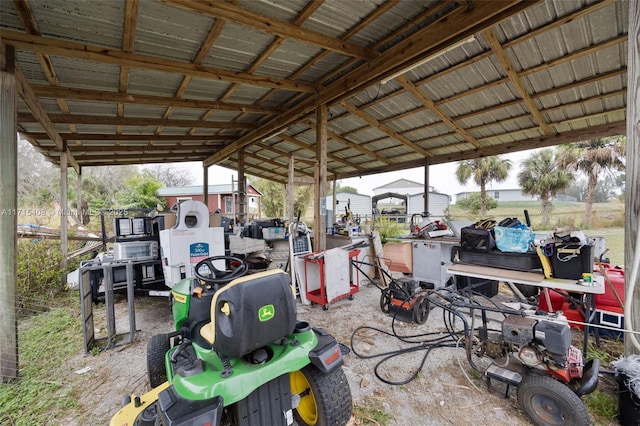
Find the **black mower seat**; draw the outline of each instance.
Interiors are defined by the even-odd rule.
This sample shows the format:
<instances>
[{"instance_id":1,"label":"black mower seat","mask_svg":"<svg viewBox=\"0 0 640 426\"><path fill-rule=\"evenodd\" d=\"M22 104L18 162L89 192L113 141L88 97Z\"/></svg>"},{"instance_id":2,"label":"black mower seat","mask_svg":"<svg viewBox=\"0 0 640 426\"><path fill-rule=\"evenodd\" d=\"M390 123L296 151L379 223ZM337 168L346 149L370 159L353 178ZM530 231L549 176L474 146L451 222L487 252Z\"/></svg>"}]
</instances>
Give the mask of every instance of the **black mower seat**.
<instances>
[{"instance_id":1,"label":"black mower seat","mask_svg":"<svg viewBox=\"0 0 640 426\"><path fill-rule=\"evenodd\" d=\"M231 358L242 356L290 335L294 330L296 323L296 306L295 295L289 275L280 269L275 269L237 278L216 292L211 303L211 321L203 326L200 331L201 336L220 354Z\"/></svg>"}]
</instances>

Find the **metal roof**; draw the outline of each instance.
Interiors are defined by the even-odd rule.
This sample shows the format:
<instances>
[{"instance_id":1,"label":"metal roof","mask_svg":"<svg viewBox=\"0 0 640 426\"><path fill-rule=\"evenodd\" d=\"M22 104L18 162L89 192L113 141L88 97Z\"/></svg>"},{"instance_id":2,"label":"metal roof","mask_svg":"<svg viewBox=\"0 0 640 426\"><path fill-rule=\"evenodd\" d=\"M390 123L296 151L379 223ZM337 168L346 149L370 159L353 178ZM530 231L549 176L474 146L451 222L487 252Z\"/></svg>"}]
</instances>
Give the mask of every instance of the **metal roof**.
<instances>
[{"instance_id":1,"label":"metal roof","mask_svg":"<svg viewBox=\"0 0 640 426\"><path fill-rule=\"evenodd\" d=\"M289 158L312 160L316 155L316 106L328 105L328 177L343 178L504 153L625 133L628 3L620 0L459 0L425 1L341 0L252 0L199 2L195 0L32 0L28 2L0 0L0 39L17 50L18 128L51 162L58 163L63 149L73 167L161 162L198 161L234 169L243 161L246 173L281 182L287 181ZM297 175L314 176L311 161L294 161Z\"/></svg>"}]
</instances>

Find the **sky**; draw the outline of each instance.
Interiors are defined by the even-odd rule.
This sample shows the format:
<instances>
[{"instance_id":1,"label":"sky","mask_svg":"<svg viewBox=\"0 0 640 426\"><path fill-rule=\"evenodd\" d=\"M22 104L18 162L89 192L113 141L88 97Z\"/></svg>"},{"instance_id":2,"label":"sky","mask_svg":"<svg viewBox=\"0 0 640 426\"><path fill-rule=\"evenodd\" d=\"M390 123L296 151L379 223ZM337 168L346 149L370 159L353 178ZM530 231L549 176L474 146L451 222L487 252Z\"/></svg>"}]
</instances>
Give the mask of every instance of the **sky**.
<instances>
[{"instance_id":1,"label":"sky","mask_svg":"<svg viewBox=\"0 0 640 426\"><path fill-rule=\"evenodd\" d=\"M424 167L411 169L339 180L341 186L349 186L357 189L359 194L374 196L374 189L400 179L405 179L424 184ZM429 184L438 192L451 195L461 192L471 192L480 190L472 181L466 185L459 184L455 176L455 172L458 162L429 166ZM489 189L511 189L518 188L517 179L517 174L520 170L520 163L530 155L534 150L516 152L500 157L512 160L512 169L506 181L492 184ZM209 170L209 184L231 184L232 178L237 179L237 172L218 166L212 166ZM177 163L173 165L177 168L185 168L192 176L194 185L202 185L203 180L201 163L193 162L189 163Z\"/></svg>"}]
</instances>

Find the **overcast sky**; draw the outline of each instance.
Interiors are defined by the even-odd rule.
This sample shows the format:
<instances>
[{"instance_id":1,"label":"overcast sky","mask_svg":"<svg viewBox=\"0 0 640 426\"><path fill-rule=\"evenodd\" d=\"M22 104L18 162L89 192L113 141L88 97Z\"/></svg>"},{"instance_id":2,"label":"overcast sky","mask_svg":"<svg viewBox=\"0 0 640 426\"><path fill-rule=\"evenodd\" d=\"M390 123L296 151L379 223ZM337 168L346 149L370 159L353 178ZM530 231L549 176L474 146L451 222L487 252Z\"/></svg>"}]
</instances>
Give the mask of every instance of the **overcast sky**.
<instances>
[{"instance_id":1,"label":"overcast sky","mask_svg":"<svg viewBox=\"0 0 640 426\"><path fill-rule=\"evenodd\" d=\"M365 176L361 178L340 179L341 185L355 187L360 194L374 196L373 189L403 178L420 183L424 183L424 168L418 168ZM451 195L461 192L480 191L476 184L470 183L464 186L458 183L455 174L458 162L429 166L430 185L439 192ZM501 156L512 160L512 168L507 181L500 183L493 183L492 189L513 189L518 187L516 175L520 170L520 162L529 156L533 151L523 151ZM213 165L209 170L209 184L231 184L232 176L237 179L237 173L229 169ZM195 185L202 185L202 163L194 162L192 163L176 163L175 167L186 168L190 171Z\"/></svg>"}]
</instances>

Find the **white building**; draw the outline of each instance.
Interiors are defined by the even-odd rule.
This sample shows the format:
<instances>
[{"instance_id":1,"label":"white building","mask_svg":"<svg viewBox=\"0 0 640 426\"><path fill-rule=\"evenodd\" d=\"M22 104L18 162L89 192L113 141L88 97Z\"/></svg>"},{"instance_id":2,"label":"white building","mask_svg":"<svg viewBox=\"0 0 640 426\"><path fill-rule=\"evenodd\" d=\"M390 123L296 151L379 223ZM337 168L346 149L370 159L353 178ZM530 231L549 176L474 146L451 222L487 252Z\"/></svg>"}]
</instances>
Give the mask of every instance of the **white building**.
<instances>
[{"instance_id":1,"label":"white building","mask_svg":"<svg viewBox=\"0 0 640 426\"><path fill-rule=\"evenodd\" d=\"M539 199L534 196L522 193L522 190L518 188L519 189L487 189L487 195L499 202L527 201L536 201ZM456 202L461 200L467 197L471 194L480 191L472 191L468 192L462 192L455 194L456 199L455 200Z\"/></svg>"},{"instance_id":2,"label":"white building","mask_svg":"<svg viewBox=\"0 0 640 426\"><path fill-rule=\"evenodd\" d=\"M346 214L345 207L350 206L350 210L354 217L358 216L371 218L372 202L371 197L367 195L342 192L343 193L336 193L336 199L337 203L334 202L332 194L326 197L327 218L334 218L331 223L336 223L341 214ZM333 216L331 212L333 205Z\"/></svg>"}]
</instances>

